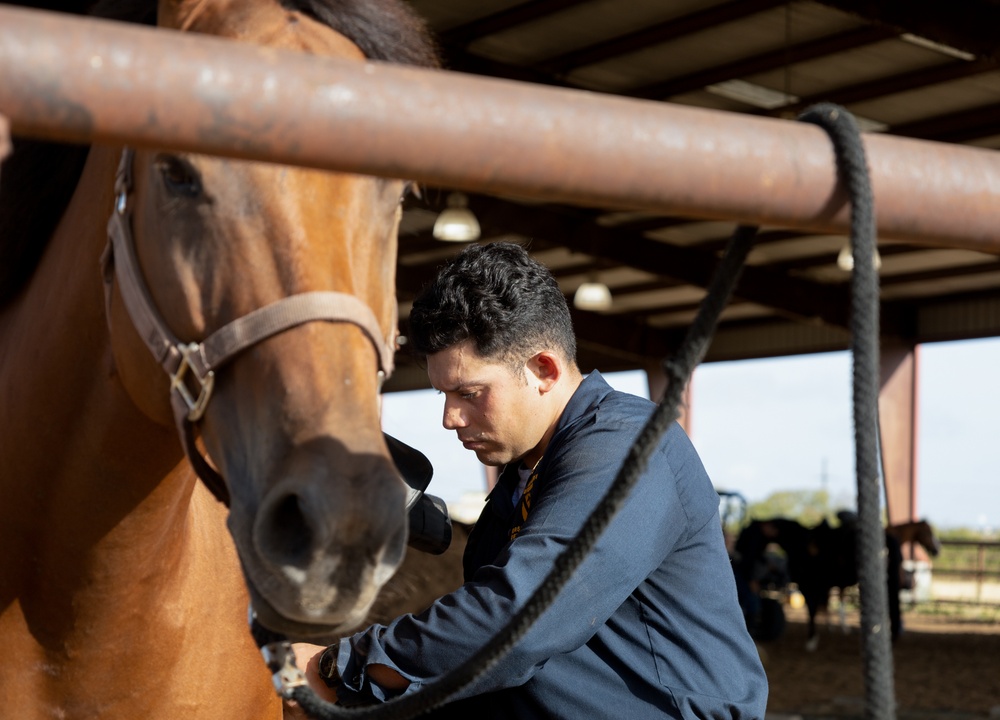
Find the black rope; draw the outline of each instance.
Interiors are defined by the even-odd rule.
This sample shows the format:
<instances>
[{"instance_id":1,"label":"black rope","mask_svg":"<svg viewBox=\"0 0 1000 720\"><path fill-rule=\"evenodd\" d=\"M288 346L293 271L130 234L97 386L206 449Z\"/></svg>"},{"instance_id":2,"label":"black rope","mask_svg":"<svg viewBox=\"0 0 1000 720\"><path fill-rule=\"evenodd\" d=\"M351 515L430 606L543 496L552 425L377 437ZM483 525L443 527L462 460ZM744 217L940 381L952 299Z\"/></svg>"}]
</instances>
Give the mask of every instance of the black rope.
<instances>
[{"instance_id":1,"label":"black rope","mask_svg":"<svg viewBox=\"0 0 1000 720\"><path fill-rule=\"evenodd\" d=\"M864 149L856 121L844 108L831 104L821 104L804 111L799 120L816 124L825 130L833 142L839 173L851 200L851 239L854 262L851 284L851 345L853 361L853 395L858 514L856 551L861 601L861 632L864 668L866 718L889 720L896 717L886 572L887 553L880 509L880 484L878 439L879 319L879 282L875 262L875 212Z\"/></svg>"},{"instance_id":2,"label":"black rope","mask_svg":"<svg viewBox=\"0 0 1000 720\"><path fill-rule=\"evenodd\" d=\"M681 395L694 369L704 357L724 307L728 304L756 235L757 227L739 226L732 237L696 317L676 354L663 362L668 385L663 398L636 439L610 489L556 562L551 572L514 618L486 645L455 670L423 690L376 706L344 708L323 701L307 686L296 687L290 695L309 716L326 720L333 718L377 718L381 720L404 720L429 712L489 671L524 635L558 595L620 508L643 472L663 433L677 417ZM852 349L854 353L854 398L859 497L859 574L862 579L862 622L866 664L867 718L894 718L884 566L884 535L878 515L877 428L878 328L878 280L870 262L857 262L852 279ZM855 258L874 258L874 213L863 150L855 121L845 109L825 104L806 111L800 119L823 126L833 140L839 169L852 201L851 235ZM874 539L871 530L872 512L878 527Z\"/></svg>"}]
</instances>

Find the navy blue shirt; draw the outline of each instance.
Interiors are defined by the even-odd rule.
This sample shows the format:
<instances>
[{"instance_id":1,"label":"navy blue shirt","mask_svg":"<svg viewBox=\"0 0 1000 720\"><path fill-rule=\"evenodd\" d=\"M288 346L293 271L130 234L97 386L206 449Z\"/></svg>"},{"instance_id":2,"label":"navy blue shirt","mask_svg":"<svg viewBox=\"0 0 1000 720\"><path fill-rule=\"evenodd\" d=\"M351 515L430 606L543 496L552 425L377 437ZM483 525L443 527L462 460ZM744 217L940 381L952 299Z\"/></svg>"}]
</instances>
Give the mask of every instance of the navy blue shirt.
<instances>
[{"instance_id":1,"label":"navy blue shirt","mask_svg":"<svg viewBox=\"0 0 1000 720\"><path fill-rule=\"evenodd\" d=\"M666 433L626 503L553 604L507 656L436 715L525 720L531 718L764 718L768 682L739 606L733 573L722 535L718 495L684 431L675 423ZM613 390L596 371L583 381L564 411L540 464L526 521L510 499L518 478L514 468L505 469L470 537L465 556L466 583L418 615L404 615L386 626L376 625L340 642L338 666L344 682L337 692L345 703L385 701L387 693L370 682L364 669L370 662L390 666L412 682L404 693L413 693L466 661L522 607L613 482L632 443L655 407L652 402ZM514 541L508 538L515 525L522 525Z\"/></svg>"}]
</instances>

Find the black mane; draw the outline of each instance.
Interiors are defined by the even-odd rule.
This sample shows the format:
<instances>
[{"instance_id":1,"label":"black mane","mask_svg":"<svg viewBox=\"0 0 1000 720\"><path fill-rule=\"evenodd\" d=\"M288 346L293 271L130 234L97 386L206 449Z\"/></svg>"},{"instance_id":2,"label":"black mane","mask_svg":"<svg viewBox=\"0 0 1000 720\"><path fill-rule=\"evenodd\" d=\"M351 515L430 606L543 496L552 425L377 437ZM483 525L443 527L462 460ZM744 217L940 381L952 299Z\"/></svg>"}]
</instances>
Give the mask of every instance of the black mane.
<instances>
[{"instance_id":1,"label":"black mane","mask_svg":"<svg viewBox=\"0 0 1000 720\"><path fill-rule=\"evenodd\" d=\"M88 146L33 140L14 136L12 140L13 151L0 166L0 306L5 305L19 294L37 266L46 245L71 198L81 175L89 150ZM356 44L368 59L426 67L439 67L437 48L422 20L401 0L282 0L282 6L306 13L336 30ZM17 4L142 24L155 25L156 3L145 0L100 0L91 7L84 1L57 3L42 1Z\"/></svg>"},{"instance_id":2,"label":"black mane","mask_svg":"<svg viewBox=\"0 0 1000 720\"><path fill-rule=\"evenodd\" d=\"M437 47L424 22L408 5L400 0L282 0L282 6L309 14L336 30L356 44L368 59L415 66L438 68L440 64Z\"/></svg>"}]
</instances>

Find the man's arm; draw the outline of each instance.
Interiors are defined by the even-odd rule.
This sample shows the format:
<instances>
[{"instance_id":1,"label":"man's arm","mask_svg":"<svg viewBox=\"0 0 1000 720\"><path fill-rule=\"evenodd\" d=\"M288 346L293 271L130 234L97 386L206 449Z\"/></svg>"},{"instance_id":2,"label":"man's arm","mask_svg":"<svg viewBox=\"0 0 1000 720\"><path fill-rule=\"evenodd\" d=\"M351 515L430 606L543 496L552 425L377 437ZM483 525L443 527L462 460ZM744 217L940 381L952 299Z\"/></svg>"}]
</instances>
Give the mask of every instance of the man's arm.
<instances>
[{"instance_id":1,"label":"man's arm","mask_svg":"<svg viewBox=\"0 0 1000 720\"><path fill-rule=\"evenodd\" d=\"M345 680L344 692L371 696L377 702L398 693L366 685L367 668L386 664L410 682L409 692L446 674L478 652L516 613L536 589L613 480L632 441L635 432L621 425L578 430L576 439L550 460L541 480L544 488L516 540L502 551L494 564L481 568L470 582L431 605L423 614L402 616L386 626L376 625L345 640L340 645L339 666ZM522 684L531 678L552 656L570 652L585 644L637 587L660 565L688 524L678 499L672 470L656 458L629 500L554 605L519 644L485 676L458 694L455 699ZM593 432L601 436L593 441L583 437Z\"/></svg>"}]
</instances>

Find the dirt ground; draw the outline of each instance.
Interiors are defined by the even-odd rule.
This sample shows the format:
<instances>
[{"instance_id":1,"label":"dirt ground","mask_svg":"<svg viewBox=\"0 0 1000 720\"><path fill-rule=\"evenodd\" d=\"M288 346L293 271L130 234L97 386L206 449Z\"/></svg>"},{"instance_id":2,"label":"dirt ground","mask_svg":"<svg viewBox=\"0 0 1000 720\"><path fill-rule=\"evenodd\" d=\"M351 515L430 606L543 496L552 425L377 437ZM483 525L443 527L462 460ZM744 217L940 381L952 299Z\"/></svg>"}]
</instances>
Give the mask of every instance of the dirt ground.
<instances>
[{"instance_id":1,"label":"dirt ground","mask_svg":"<svg viewBox=\"0 0 1000 720\"><path fill-rule=\"evenodd\" d=\"M898 715L902 718L1000 718L1000 622L978 623L952 621L911 613L904 614L904 633L894 645L894 678ZM856 613L848 616L848 634L844 634L837 623L828 627L821 617L819 649L812 654L805 649L806 631L804 611L786 609L788 624L781 639L759 645L770 684L768 714L813 717L862 717L864 708L863 665Z\"/></svg>"}]
</instances>

